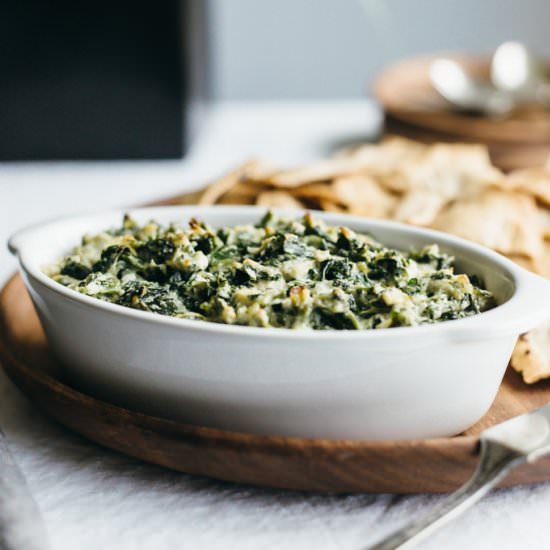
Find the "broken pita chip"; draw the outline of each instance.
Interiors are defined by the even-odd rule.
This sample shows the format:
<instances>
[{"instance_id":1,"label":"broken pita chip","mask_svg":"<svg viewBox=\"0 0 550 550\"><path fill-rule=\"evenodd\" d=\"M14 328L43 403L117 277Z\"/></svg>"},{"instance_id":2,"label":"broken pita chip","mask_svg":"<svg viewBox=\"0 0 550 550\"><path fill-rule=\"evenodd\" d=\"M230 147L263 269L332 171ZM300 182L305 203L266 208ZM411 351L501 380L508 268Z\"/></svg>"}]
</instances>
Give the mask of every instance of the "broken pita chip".
<instances>
[{"instance_id":1,"label":"broken pita chip","mask_svg":"<svg viewBox=\"0 0 550 550\"><path fill-rule=\"evenodd\" d=\"M221 205L251 205L256 204L245 196L232 194L228 194L223 196L216 204Z\"/></svg>"},{"instance_id":2,"label":"broken pita chip","mask_svg":"<svg viewBox=\"0 0 550 550\"><path fill-rule=\"evenodd\" d=\"M292 188L307 184L326 181L342 176L354 173L360 169L360 163L348 158L330 158L332 159L323 160L307 166L293 170L289 170L277 173L270 178L266 180L274 186L282 188Z\"/></svg>"},{"instance_id":3,"label":"broken pita chip","mask_svg":"<svg viewBox=\"0 0 550 550\"><path fill-rule=\"evenodd\" d=\"M216 204L235 205L250 205L254 204L256 199L256 195L241 193L233 189L220 197Z\"/></svg>"},{"instance_id":4,"label":"broken pita chip","mask_svg":"<svg viewBox=\"0 0 550 550\"><path fill-rule=\"evenodd\" d=\"M425 189L447 200L452 200L478 193L482 188L503 178L503 174L490 163L487 149L483 146L457 144L459 145L435 144L427 149L426 154L418 161L405 163L400 169L401 177L409 189Z\"/></svg>"},{"instance_id":5,"label":"broken pita chip","mask_svg":"<svg viewBox=\"0 0 550 550\"><path fill-rule=\"evenodd\" d=\"M543 252L540 257L536 263L536 273L537 273L550 280L550 242L546 240L543 244Z\"/></svg>"},{"instance_id":6,"label":"broken pita chip","mask_svg":"<svg viewBox=\"0 0 550 550\"><path fill-rule=\"evenodd\" d=\"M387 217L395 205L396 201L395 197L384 190L382 186L374 179L363 175L343 177L335 180L332 186L333 191L338 203L346 206L348 211L353 214L378 218Z\"/></svg>"},{"instance_id":7,"label":"broken pita chip","mask_svg":"<svg viewBox=\"0 0 550 550\"><path fill-rule=\"evenodd\" d=\"M168 198L155 201L150 205L152 206L182 205L192 205L197 204L199 199L203 192L203 190L194 191L185 193L175 196Z\"/></svg>"},{"instance_id":8,"label":"broken pita chip","mask_svg":"<svg viewBox=\"0 0 550 550\"><path fill-rule=\"evenodd\" d=\"M388 189L397 193L405 193L415 190L424 189L447 200L451 200L477 193L482 188L501 180L504 175L491 164L486 147L478 145L460 144L435 144L424 147L423 153L405 158L389 171L385 173L377 173L376 177Z\"/></svg>"},{"instance_id":9,"label":"broken pita chip","mask_svg":"<svg viewBox=\"0 0 550 550\"><path fill-rule=\"evenodd\" d=\"M550 324L546 323L519 337L511 358L511 364L512 368L521 374L525 383L532 384L536 382L550 377Z\"/></svg>"},{"instance_id":10,"label":"broken pita chip","mask_svg":"<svg viewBox=\"0 0 550 550\"><path fill-rule=\"evenodd\" d=\"M255 183L253 184L246 180L241 179L235 186L230 189L227 194L233 194L238 195L249 198L254 201L260 192L271 190L273 188L266 184Z\"/></svg>"},{"instance_id":11,"label":"broken pita chip","mask_svg":"<svg viewBox=\"0 0 550 550\"><path fill-rule=\"evenodd\" d=\"M293 196L300 198L320 201L321 199L333 202L338 202L338 198L331 184L313 183L297 187L292 190Z\"/></svg>"},{"instance_id":12,"label":"broken pita chip","mask_svg":"<svg viewBox=\"0 0 550 550\"><path fill-rule=\"evenodd\" d=\"M350 175L387 173L395 170L405 159L415 157L424 151L425 146L402 138L390 138L377 145L371 144L361 146L354 149L350 152L315 162L303 167L292 170L281 171L263 179L276 187L292 188L311 183L325 182L334 179ZM257 179L257 175L253 173L252 177Z\"/></svg>"},{"instance_id":13,"label":"broken pita chip","mask_svg":"<svg viewBox=\"0 0 550 550\"><path fill-rule=\"evenodd\" d=\"M464 175L468 175L481 180L497 181L503 177L502 171L495 167L491 162L487 146L479 144L455 143L435 143L428 148L425 158L435 165L447 165L460 169Z\"/></svg>"},{"instance_id":14,"label":"broken pita chip","mask_svg":"<svg viewBox=\"0 0 550 550\"><path fill-rule=\"evenodd\" d=\"M348 151L347 156L358 161L360 160L363 165L362 173L369 175L381 183L389 191L395 193L401 193L409 190L409 184L402 174L402 167L408 163L419 162L429 148L424 144L400 137L394 136L388 136L381 143L376 145L370 144L356 147Z\"/></svg>"},{"instance_id":15,"label":"broken pita chip","mask_svg":"<svg viewBox=\"0 0 550 550\"><path fill-rule=\"evenodd\" d=\"M208 205L215 204L218 200L221 197L235 186L239 182L246 172L249 169L254 165L256 161L247 161L231 171L208 186L206 188L198 201L198 205Z\"/></svg>"},{"instance_id":16,"label":"broken pita chip","mask_svg":"<svg viewBox=\"0 0 550 550\"><path fill-rule=\"evenodd\" d=\"M338 204L326 199L319 199L319 205L321 209L328 212L341 213L349 213L347 209Z\"/></svg>"},{"instance_id":17,"label":"broken pita chip","mask_svg":"<svg viewBox=\"0 0 550 550\"><path fill-rule=\"evenodd\" d=\"M535 259L539 258L542 253L542 241L536 203L531 197L518 193L510 193L495 189L488 189L479 195L455 202L441 211L431 227L477 242L507 255L519 255Z\"/></svg>"},{"instance_id":18,"label":"broken pita chip","mask_svg":"<svg viewBox=\"0 0 550 550\"><path fill-rule=\"evenodd\" d=\"M550 206L550 172L540 169L532 169L528 170L522 170L513 172L506 178L505 182L515 190L532 194L535 198L548 207Z\"/></svg>"},{"instance_id":19,"label":"broken pita chip","mask_svg":"<svg viewBox=\"0 0 550 550\"><path fill-rule=\"evenodd\" d=\"M413 189L404 195L393 213L392 219L405 223L422 226L428 226L433 223L438 214L446 203L446 200L440 195L432 192L426 189Z\"/></svg>"},{"instance_id":20,"label":"broken pita chip","mask_svg":"<svg viewBox=\"0 0 550 550\"><path fill-rule=\"evenodd\" d=\"M242 181L253 187L255 185L267 185L272 186L271 179L283 171L282 169L263 161L256 161L248 168L242 178Z\"/></svg>"},{"instance_id":21,"label":"broken pita chip","mask_svg":"<svg viewBox=\"0 0 550 550\"><path fill-rule=\"evenodd\" d=\"M543 238L550 241L550 209L546 208L539 207L538 212L538 218L541 231Z\"/></svg>"},{"instance_id":22,"label":"broken pita chip","mask_svg":"<svg viewBox=\"0 0 550 550\"><path fill-rule=\"evenodd\" d=\"M264 207L285 208L303 208L303 205L289 193L281 190L262 191L258 196L256 201L256 205Z\"/></svg>"},{"instance_id":23,"label":"broken pita chip","mask_svg":"<svg viewBox=\"0 0 550 550\"><path fill-rule=\"evenodd\" d=\"M359 159L369 162L369 169L373 172L386 172L391 171L399 167L402 163L410 160L419 158L425 153L427 146L419 142L396 136L385 136L381 143L371 144L356 145L340 151L337 156Z\"/></svg>"}]
</instances>

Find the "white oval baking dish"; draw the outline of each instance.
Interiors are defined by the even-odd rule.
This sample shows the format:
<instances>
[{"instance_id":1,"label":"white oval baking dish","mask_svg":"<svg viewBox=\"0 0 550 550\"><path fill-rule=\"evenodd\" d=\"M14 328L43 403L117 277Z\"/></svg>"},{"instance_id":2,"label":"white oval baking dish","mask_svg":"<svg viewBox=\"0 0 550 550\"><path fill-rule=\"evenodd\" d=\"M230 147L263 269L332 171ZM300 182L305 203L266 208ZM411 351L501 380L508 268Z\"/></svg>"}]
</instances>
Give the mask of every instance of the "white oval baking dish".
<instances>
[{"instance_id":1,"label":"white oval baking dish","mask_svg":"<svg viewBox=\"0 0 550 550\"><path fill-rule=\"evenodd\" d=\"M550 317L550 283L492 251L453 236L391 222L324 213L314 214L331 224L346 225L358 231L367 232L386 245L405 250L434 242L456 257L458 269L478 275L496 296L500 306L469 318L424 326L358 331L299 331L233 326L168 317L122 307L79 294L49 279L41 270L80 242L81 235L119 225L123 210L46 222L20 231L10 239L9 248L19 259L22 274L50 343L73 385L91 394L133 409L202 425L238 431L317 438L358 439L402 439L449 436L468 428L486 412L495 396L518 335ZM185 207L132 209L128 210L140 223L153 219L163 222L187 221L192 215L215 226L256 222L266 210L255 207ZM278 211L291 217L302 213L295 211Z\"/></svg>"}]
</instances>

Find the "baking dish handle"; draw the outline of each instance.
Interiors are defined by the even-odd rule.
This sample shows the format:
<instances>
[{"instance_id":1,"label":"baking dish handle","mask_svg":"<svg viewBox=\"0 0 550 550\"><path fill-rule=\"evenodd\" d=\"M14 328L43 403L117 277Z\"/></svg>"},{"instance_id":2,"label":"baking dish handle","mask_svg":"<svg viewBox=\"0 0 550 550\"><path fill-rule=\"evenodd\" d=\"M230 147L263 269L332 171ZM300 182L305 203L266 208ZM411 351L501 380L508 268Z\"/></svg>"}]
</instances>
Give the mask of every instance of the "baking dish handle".
<instances>
[{"instance_id":1,"label":"baking dish handle","mask_svg":"<svg viewBox=\"0 0 550 550\"><path fill-rule=\"evenodd\" d=\"M19 252L20 246L24 236L25 230L23 230L15 233L9 237L7 245L8 249L12 255L17 256Z\"/></svg>"},{"instance_id":2,"label":"baking dish handle","mask_svg":"<svg viewBox=\"0 0 550 550\"><path fill-rule=\"evenodd\" d=\"M516 286L514 294L508 301L494 309L469 320L468 324L449 332L453 340L470 339L488 339L501 337L514 334L518 335L529 331L545 322L550 320L550 281L521 268L515 270L516 278Z\"/></svg>"},{"instance_id":3,"label":"baking dish handle","mask_svg":"<svg viewBox=\"0 0 550 550\"><path fill-rule=\"evenodd\" d=\"M19 255L27 236L35 230L34 226L21 229L10 236L8 240L7 245L8 249L12 255L17 256Z\"/></svg>"}]
</instances>

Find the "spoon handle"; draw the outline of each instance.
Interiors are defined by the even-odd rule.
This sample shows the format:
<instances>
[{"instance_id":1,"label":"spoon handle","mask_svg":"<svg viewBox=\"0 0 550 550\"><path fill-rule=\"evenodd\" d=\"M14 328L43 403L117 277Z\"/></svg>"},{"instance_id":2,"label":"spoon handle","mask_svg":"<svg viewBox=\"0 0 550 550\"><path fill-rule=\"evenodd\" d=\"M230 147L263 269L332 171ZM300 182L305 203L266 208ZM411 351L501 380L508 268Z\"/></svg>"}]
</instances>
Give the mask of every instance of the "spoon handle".
<instances>
[{"instance_id":1,"label":"spoon handle","mask_svg":"<svg viewBox=\"0 0 550 550\"><path fill-rule=\"evenodd\" d=\"M365 548L365 550L390 550L411 548L425 538L460 515L479 500L514 467L526 461L526 457L511 449L494 442L482 440L480 463L470 480L464 485L445 499L440 505L423 517L406 525L375 545Z\"/></svg>"}]
</instances>

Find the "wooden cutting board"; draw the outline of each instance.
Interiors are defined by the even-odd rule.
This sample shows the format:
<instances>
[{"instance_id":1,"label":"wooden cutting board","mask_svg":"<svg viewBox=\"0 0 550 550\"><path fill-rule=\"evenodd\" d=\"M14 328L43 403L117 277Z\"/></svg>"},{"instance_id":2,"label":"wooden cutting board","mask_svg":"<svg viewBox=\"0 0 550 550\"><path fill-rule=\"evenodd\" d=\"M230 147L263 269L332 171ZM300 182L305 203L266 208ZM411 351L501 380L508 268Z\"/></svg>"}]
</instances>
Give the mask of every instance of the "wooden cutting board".
<instances>
[{"instance_id":1,"label":"wooden cutting board","mask_svg":"<svg viewBox=\"0 0 550 550\"><path fill-rule=\"evenodd\" d=\"M99 444L143 460L180 471L233 482L277 488L336 493L371 492L411 493L416 492L443 492L455 489L471 475L477 462L477 435L483 429L517 414L536 408L550 400L550 383L542 383L532 387L525 386L515 372L508 371L493 406L482 420L458 437L411 441L338 441L262 436L230 432L163 419L118 407L77 391L65 382L62 370L52 355L31 301L20 276L15 275L0 293L0 363L8 375L24 394L39 408L65 426ZM533 464L520 467L504 480L503 485L525 484L550 479L550 457Z\"/></svg>"}]
</instances>

